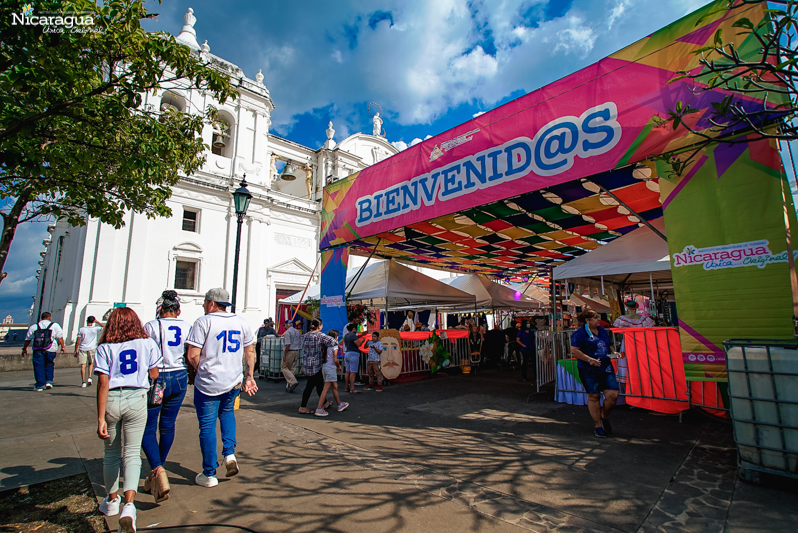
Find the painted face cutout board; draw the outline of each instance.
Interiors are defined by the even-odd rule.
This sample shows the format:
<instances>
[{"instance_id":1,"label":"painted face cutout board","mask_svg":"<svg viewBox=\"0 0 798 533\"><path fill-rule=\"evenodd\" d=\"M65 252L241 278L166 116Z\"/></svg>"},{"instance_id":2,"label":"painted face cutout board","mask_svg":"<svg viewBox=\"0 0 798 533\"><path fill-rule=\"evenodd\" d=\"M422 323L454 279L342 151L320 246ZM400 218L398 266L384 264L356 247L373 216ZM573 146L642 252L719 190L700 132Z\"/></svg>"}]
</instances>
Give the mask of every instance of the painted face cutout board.
<instances>
[{"instance_id":1,"label":"painted face cutout board","mask_svg":"<svg viewBox=\"0 0 798 533\"><path fill-rule=\"evenodd\" d=\"M400 375L402 367L402 359L400 335L399 331L394 329L380 330L380 340L384 347L381 357L381 369L383 376L387 379L391 380L396 378Z\"/></svg>"}]
</instances>

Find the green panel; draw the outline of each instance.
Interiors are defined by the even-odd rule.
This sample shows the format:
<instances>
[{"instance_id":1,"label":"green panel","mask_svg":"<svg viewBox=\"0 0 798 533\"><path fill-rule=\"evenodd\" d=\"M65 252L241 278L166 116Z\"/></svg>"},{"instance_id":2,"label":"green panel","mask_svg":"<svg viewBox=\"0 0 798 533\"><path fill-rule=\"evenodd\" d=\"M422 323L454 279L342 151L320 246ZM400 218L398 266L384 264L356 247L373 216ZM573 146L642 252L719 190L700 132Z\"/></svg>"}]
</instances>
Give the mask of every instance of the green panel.
<instances>
[{"instance_id":1,"label":"green panel","mask_svg":"<svg viewBox=\"0 0 798 533\"><path fill-rule=\"evenodd\" d=\"M520 214L522 213L509 207L503 202L497 202L492 204L484 206L479 209L490 214L498 218L502 218Z\"/></svg>"},{"instance_id":2,"label":"green panel","mask_svg":"<svg viewBox=\"0 0 798 533\"><path fill-rule=\"evenodd\" d=\"M478 224L481 224L495 220L496 218L481 211L476 209L472 209L462 212L463 214Z\"/></svg>"}]
</instances>

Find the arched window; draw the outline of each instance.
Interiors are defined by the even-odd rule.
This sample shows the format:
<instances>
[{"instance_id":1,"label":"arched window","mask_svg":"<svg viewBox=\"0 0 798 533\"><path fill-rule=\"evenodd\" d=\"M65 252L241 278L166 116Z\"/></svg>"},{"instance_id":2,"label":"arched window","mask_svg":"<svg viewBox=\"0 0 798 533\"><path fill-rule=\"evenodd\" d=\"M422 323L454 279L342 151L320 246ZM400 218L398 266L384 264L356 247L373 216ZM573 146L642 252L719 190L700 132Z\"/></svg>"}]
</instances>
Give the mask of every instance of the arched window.
<instances>
[{"instance_id":1,"label":"arched window","mask_svg":"<svg viewBox=\"0 0 798 533\"><path fill-rule=\"evenodd\" d=\"M213 154L228 158L232 158L233 153L233 143L235 130L233 117L225 111L218 111L217 117L213 124L212 142L211 146Z\"/></svg>"},{"instance_id":2,"label":"arched window","mask_svg":"<svg viewBox=\"0 0 798 533\"><path fill-rule=\"evenodd\" d=\"M185 112L186 108L186 104L185 99L174 91L165 91L162 97L159 108L161 115L161 120L163 121L169 112Z\"/></svg>"}]
</instances>

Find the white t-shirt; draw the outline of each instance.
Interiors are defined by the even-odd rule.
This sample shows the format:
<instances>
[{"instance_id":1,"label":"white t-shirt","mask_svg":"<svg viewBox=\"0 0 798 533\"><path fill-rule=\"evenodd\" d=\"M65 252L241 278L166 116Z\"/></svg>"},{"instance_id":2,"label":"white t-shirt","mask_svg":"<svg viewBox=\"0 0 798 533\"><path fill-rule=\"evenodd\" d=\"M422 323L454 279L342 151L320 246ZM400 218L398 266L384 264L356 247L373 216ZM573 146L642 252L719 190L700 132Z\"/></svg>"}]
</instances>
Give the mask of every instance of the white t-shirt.
<instances>
[{"instance_id":1,"label":"white t-shirt","mask_svg":"<svg viewBox=\"0 0 798 533\"><path fill-rule=\"evenodd\" d=\"M152 339L146 339L135 339L119 343L103 343L98 346L95 359L95 373L109 375L109 389L124 387L149 389L148 373L149 369L159 366L161 359L161 355L157 345Z\"/></svg>"},{"instance_id":2,"label":"white t-shirt","mask_svg":"<svg viewBox=\"0 0 798 533\"><path fill-rule=\"evenodd\" d=\"M34 333L37 329L37 326L45 330L51 322L50 320L43 320L33 325L27 331L26 340L33 341ZM63 338L63 331L59 324L52 322L51 332L51 337L52 341ZM55 342L51 342L50 345L42 349L49 352Z\"/></svg>"},{"instance_id":3,"label":"white t-shirt","mask_svg":"<svg viewBox=\"0 0 798 533\"><path fill-rule=\"evenodd\" d=\"M243 318L231 313L216 312L202 316L196 320L186 341L190 345L201 348L201 354L195 382L195 388L205 395L214 396L223 394L231 390L242 382L244 347L252 345L255 341L251 328Z\"/></svg>"},{"instance_id":4,"label":"white t-shirt","mask_svg":"<svg viewBox=\"0 0 798 533\"><path fill-rule=\"evenodd\" d=\"M85 351L96 350L99 338L103 328L97 325L90 326L80 327L78 335L81 340L79 348L80 351Z\"/></svg>"},{"instance_id":5,"label":"white t-shirt","mask_svg":"<svg viewBox=\"0 0 798 533\"><path fill-rule=\"evenodd\" d=\"M339 348L338 346L332 346L327 348L326 359L324 364L328 366L335 367L335 361L336 353Z\"/></svg>"},{"instance_id":6,"label":"white t-shirt","mask_svg":"<svg viewBox=\"0 0 798 533\"><path fill-rule=\"evenodd\" d=\"M178 371L187 369L184 357L186 341L191 331L191 325L187 322L178 318L172 318L170 317L153 320L145 324L144 328L147 333L156 343L160 347L164 358L162 370L166 372ZM159 329L159 320L161 324Z\"/></svg>"}]
</instances>

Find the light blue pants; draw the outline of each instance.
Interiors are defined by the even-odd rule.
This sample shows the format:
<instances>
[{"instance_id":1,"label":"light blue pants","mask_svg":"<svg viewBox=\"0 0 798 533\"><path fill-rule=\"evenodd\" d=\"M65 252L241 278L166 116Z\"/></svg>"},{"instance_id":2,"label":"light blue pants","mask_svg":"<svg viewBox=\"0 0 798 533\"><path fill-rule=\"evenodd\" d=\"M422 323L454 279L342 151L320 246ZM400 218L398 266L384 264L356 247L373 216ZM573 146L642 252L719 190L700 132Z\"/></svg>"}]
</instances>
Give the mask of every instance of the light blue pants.
<instances>
[{"instance_id":1,"label":"light blue pants","mask_svg":"<svg viewBox=\"0 0 798 533\"><path fill-rule=\"evenodd\" d=\"M103 463L105 487L108 494L117 492L119 488L120 466L123 466L123 491L137 491L140 477L141 463L141 443L148 416L147 405L147 389L137 389L129 388L109 390L105 418L110 438L105 440L105 450Z\"/></svg>"}]
</instances>

